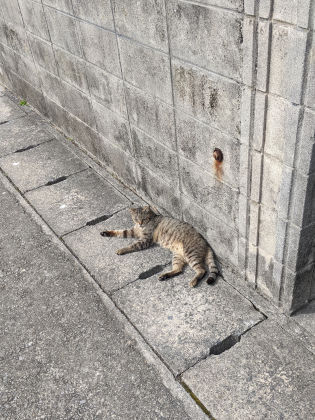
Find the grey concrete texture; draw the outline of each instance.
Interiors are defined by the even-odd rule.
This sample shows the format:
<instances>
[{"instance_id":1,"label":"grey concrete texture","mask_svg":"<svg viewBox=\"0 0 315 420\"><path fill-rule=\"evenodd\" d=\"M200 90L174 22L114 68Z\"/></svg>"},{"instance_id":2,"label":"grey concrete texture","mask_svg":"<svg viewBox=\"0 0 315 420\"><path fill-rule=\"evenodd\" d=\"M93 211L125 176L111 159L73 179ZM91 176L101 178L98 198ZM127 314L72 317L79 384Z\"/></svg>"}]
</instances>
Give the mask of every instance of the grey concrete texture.
<instances>
[{"instance_id":1,"label":"grey concrete texture","mask_svg":"<svg viewBox=\"0 0 315 420\"><path fill-rule=\"evenodd\" d=\"M73 174L87 169L87 165L70 152L58 140L52 140L39 145L36 147L1 158L0 159L0 167L21 191L24 192L35 189L48 183L53 183L57 181L61 178L65 178Z\"/></svg>"},{"instance_id":2,"label":"grey concrete texture","mask_svg":"<svg viewBox=\"0 0 315 420\"><path fill-rule=\"evenodd\" d=\"M241 64L242 58L241 54L242 32L242 20L240 15L234 14L221 9L207 8L202 5L189 3L178 0L171 0L167 2L170 33L170 42L172 54L177 57L185 59L201 67L234 79L240 79L241 73ZM194 36L189 37L182 34L192 34L193 32Z\"/></svg>"},{"instance_id":3,"label":"grey concrete texture","mask_svg":"<svg viewBox=\"0 0 315 420\"><path fill-rule=\"evenodd\" d=\"M153 1L149 0L139 1L135 0L131 0L127 2L123 0L113 0L112 2L117 32L138 41L143 42L143 35L146 34L144 43L150 46L168 52L167 28L165 16L165 10L164 1L160 0Z\"/></svg>"},{"instance_id":4,"label":"grey concrete texture","mask_svg":"<svg viewBox=\"0 0 315 420\"><path fill-rule=\"evenodd\" d=\"M3 95L0 99L0 122L3 124L10 120L12 120L20 117L25 116L25 112L11 101L8 97L4 96Z\"/></svg>"},{"instance_id":5,"label":"grey concrete texture","mask_svg":"<svg viewBox=\"0 0 315 420\"><path fill-rule=\"evenodd\" d=\"M202 121L222 131L235 137L239 137L240 131L240 100L241 92L239 84L231 80L224 79L212 73L207 72L184 62L174 59L172 68L173 74L173 85L175 100L175 106Z\"/></svg>"},{"instance_id":6,"label":"grey concrete texture","mask_svg":"<svg viewBox=\"0 0 315 420\"><path fill-rule=\"evenodd\" d=\"M0 126L0 156L3 156L31 146L35 146L48 140L52 139L52 135L41 126L36 121L31 115L26 116L24 113L24 117L12 120Z\"/></svg>"},{"instance_id":7,"label":"grey concrete texture","mask_svg":"<svg viewBox=\"0 0 315 420\"><path fill-rule=\"evenodd\" d=\"M230 349L217 356L213 355L188 371L183 376L183 380L209 410L214 417L220 419L249 419L253 418L284 419L311 419L314 414L314 382L315 364L314 355L305 349L300 341L295 340L275 322L265 321L259 325L253 328L241 338L240 342Z\"/></svg>"},{"instance_id":8,"label":"grey concrete texture","mask_svg":"<svg viewBox=\"0 0 315 420\"><path fill-rule=\"evenodd\" d=\"M279 274L271 297L269 289L274 263L287 265L281 255L289 246L287 236L278 234L282 227L271 219L270 230L259 214L254 219L250 217L251 200L277 212L280 219L301 227L313 222L314 124L313 117L314 41L309 30L314 20L309 1L268 0L258 3L252 0L204 0L195 2L178 0L97 0L92 3L79 0L2 0L0 12L0 79L7 86L28 101L123 182L141 194L145 199L177 217L192 217L208 238L217 243L217 252L227 264L239 269L239 273L247 273L246 260L251 261L251 283L269 284L267 295L278 305L279 289L295 290L284 275L280 285ZM224 155L222 179L214 178L212 151L218 146ZM249 232L261 242L265 261L256 259L258 249L252 253L244 242L250 240L251 246L258 247L248 236ZM201 220L201 214L210 225ZM223 239L220 243L218 231Z\"/></svg>"},{"instance_id":9,"label":"grey concrete texture","mask_svg":"<svg viewBox=\"0 0 315 420\"><path fill-rule=\"evenodd\" d=\"M89 169L87 170L70 176L65 180L56 184L42 187L26 194L27 198L57 234L61 236L68 232L72 231L99 217L110 214L128 207L129 201L109 184L99 176Z\"/></svg>"},{"instance_id":10,"label":"grey concrete texture","mask_svg":"<svg viewBox=\"0 0 315 420\"><path fill-rule=\"evenodd\" d=\"M150 94L159 98L172 105L172 92L170 68L169 55L138 44L123 38L119 38L119 43L122 67L123 74L126 81L135 86L142 89Z\"/></svg>"},{"instance_id":11,"label":"grey concrete texture","mask_svg":"<svg viewBox=\"0 0 315 420\"><path fill-rule=\"evenodd\" d=\"M158 352L176 376L209 355L210 350L227 337L241 334L264 318L250 303L223 280L221 278L211 287L201 280L200 285L194 289L189 286L189 282L195 273L191 269L187 269L186 273L165 281L159 281L157 275L145 280L139 280L114 293L112 297L117 304L146 339ZM164 270L168 271L170 266Z\"/></svg>"},{"instance_id":12,"label":"grey concrete texture","mask_svg":"<svg viewBox=\"0 0 315 420\"><path fill-rule=\"evenodd\" d=\"M1 200L0 210L1 218L1 295L0 316L3 335L1 341L1 398L0 417L25 419L46 418L125 419L129 418L146 419L168 418L181 419L190 419L180 402L173 397L138 350L136 343L127 336L122 326L105 307L101 299L81 269L67 253L42 230L15 199L1 184L0 188Z\"/></svg>"},{"instance_id":13,"label":"grey concrete texture","mask_svg":"<svg viewBox=\"0 0 315 420\"><path fill-rule=\"evenodd\" d=\"M304 328L310 332L315 336L315 300L313 300L309 305L299 311L295 314L294 313L293 319L298 323Z\"/></svg>"},{"instance_id":14,"label":"grey concrete texture","mask_svg":"<svg viewBox=\"0 0 315 420\"><path fill-rule=\"evenodd\" d=\"M116 255L117 250L136 241L136 239L127 239L103 237L99 234L105 230L118 229L130 229L134 224L131 218L129 210L119 212L108 218L105 222L101 222L93 226L88 226L78 230L63 237L66 244L76 255L105 291L110 293L123 287L139 279L144 282L155 273L161 273L166 265L170 263L172 257L169 251L158 247L154 247L135 253L124 255Z\"/></svg>"}]
</instances>

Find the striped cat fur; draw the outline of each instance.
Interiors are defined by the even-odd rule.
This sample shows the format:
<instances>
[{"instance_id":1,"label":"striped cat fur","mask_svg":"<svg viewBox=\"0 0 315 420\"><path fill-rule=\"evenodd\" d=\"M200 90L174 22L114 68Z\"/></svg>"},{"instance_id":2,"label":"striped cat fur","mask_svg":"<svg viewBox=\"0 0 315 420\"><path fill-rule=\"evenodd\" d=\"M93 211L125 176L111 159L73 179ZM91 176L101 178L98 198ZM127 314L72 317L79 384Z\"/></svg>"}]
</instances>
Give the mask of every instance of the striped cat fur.
<instances>
[{"instance_id":1,"label":"striped cat fur","mask_svg":"<svg viewBox=\"0 0 315 420\"><path fill-rule=\"evenodd\" d=\"M100 233L103 236L110 237L131 238L136 238L139 240L124 248L117 250L117 254L121 255L145 249L154 244L158 244L163 247L171 250L173 254L172 270L161 274L158 280L165 280L179 274L183 271L185 265L188 264L196 273L189 285L194 288L207 272L206 265L209 270L209 275L207 279L208 284L214 283L219 272L215 263L213 252L206 240L189 224L170 217L166 217L156 213L151 207L146 206L139 208L131 208L130 212L135 225L132 229L126 230L107 230Z\"/></svg>"}]
</instances>

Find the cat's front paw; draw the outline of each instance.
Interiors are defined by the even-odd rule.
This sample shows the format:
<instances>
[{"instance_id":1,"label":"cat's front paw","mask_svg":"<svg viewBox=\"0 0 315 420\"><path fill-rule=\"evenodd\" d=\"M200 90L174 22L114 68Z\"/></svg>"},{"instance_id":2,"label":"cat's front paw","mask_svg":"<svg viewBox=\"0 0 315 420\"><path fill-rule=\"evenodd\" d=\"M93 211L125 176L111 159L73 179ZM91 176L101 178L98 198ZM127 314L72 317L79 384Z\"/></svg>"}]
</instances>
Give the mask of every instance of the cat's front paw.
<instances>
[{"instance_id":1,"label":"cat's front paw","mask_svg":"<svg viewBox=\"0 0 315 420\"><path fill-rule=\"evenodd\" d=\"M118 249L116 252L117 255L122 255L127 253L127 252L123 247L122 249Z\"/></svg>"},{"instance_id":2,"label":"cat's front paw","mask_svg":"<svg viewBox=\"0 0 315 420\"><path fill-rule=\"evenodd\" d=\"M168 273L161 273L163 274L159 275L158 279L161 281L163 281L169 278L169 277Z\"/></svg>"},{"instance_id":3,"label":"cat's front paw","mask_svg":"<svg viewBox=\"0 0 315 420\"><path fill-rule=\"evenodd\" d=\"M112 231L104 230L106 231L100 232L100 235L104 237L109 237L113 236Z\"/></svg>"}]
</instances>

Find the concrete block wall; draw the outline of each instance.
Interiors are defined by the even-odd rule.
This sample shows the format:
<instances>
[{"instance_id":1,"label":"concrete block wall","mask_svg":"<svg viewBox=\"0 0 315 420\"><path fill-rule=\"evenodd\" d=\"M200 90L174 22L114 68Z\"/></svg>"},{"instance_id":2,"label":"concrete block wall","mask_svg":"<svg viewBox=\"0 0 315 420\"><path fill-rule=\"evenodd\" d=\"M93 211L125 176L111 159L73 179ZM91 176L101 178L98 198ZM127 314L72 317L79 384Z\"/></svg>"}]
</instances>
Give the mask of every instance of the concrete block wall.
<instances>
[{"instance_id":1,"label":"concrete block wall","mask_svg":"<svg viewBox=\"0 0 315 420\"><path fill-rule=\"evenodd\" d=\"M314 298L315 178L314 136L315 128L315 73L314 0L194 0L0 0L0 81L32 104L124 182L150 202L176 217L189 221L206 236L224 267L232 267L233 271L286 312L290 313ZM222 177L218 176L214 169L213 150L220 147L224 156Z\"/></svg>"}]
</instances>

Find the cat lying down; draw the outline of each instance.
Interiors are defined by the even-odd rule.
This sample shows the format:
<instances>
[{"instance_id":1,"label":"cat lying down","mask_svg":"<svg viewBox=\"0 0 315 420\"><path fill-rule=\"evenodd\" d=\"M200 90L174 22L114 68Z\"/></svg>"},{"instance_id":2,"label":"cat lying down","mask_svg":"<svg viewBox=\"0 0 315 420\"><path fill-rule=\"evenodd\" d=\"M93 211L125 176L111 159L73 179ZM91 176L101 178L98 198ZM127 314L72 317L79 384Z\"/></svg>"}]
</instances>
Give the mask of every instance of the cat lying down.
<instances>
[{"instance_id":1,"label":"cat lying down","mask_svg":"<svg viewBox=\"0 0 315 420\"><path fill-rule=\"evenodd\" d=\"M102 236L128 238L138 238L138 241L127 247L117 250L117 254L121 255L145 249L154 244L158 244L163 247L171 250L173 254L172 270L161 274L158 280L165 280L181 273L187 263L196 273L190 284L191 287L195 287L200 279L202 279L206 273L206 264L209 269L208 284L215 282L218 272L214 259L214 255L212 250L206 240L189 224L170 217L166 217L158 214L148 206L138 208L131 208L130 212L135 225L132 229L126 230L107 230L100 233Z\"/></svg>"}]
</instances>

